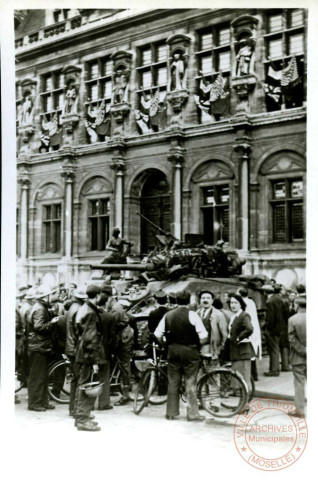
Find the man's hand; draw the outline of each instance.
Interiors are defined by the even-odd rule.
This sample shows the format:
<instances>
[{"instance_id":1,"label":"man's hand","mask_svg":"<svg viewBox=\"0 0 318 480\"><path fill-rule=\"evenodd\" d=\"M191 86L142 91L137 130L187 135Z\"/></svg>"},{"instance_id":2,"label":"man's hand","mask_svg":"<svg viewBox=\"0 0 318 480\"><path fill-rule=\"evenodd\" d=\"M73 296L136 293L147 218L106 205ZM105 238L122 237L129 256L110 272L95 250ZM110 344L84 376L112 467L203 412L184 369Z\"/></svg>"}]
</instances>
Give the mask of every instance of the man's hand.
<instances>
[{"instance_id":1,"label":"man's hand","mask_svg":"<svg viewBox=\"0 0 318 480\"><path fill-rule=\"evenodd\" d=\"M59 318L60 317L56 316L49 322L52 324L54 324L58 322Z\"/></svg>"},{"instance_id":2,"label":"man's hand","mask_svg":"<svg viewBox=\"0 0 318 480\"><path fill-rule=\"evenodd\" d=\"M99 372L99 366L96 364L94 364L93 367L93 373L96 374Z\"/></svg>"}]
</instances>

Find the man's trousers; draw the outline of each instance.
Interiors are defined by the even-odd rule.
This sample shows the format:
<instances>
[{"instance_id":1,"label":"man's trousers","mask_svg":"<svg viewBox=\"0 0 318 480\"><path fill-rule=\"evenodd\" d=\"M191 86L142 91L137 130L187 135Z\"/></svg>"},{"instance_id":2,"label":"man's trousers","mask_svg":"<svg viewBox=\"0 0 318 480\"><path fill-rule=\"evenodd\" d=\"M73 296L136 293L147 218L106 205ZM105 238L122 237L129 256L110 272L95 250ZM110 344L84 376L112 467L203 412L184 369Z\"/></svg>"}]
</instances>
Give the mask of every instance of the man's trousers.
<instances>
[{"instance_id":1,"label":"man's trousers","mask_svg":"<svg viewBox=\"0 0 318 480\"><path fill-rule=\"evenodd\" d=\"M28 407L32 409L33 408L38 408L45 407L48 403L48 375L49 361L51 357L49 353L43 353L35 351L29 351L29 366L28 389Z\"/></svg>"},{"instance_id":2,"label":"man's trousers","mask_svg":"<svg viewBox=\"0 0 318 480\"><path fill-rule=\"evenodd\" d=\"M294 388L295 392L294 401L297 408L301 413L304 413L305 405L305 388L307 377L307 368L306 364L300 364L298 365L292 365L293 374L294 378Z\"/></svg>"},{"instance_id":3,"label":"man's trousers","mask_svg":"<svg viewBox=\"0 0 318 480\"><path fill-rule=\"evenodd\" d=\"M86 383L91 381L92 371L92 365L84 364L80 364L79 374L78 387L77 393L78 392L76 412L75 416L77 421L82 423L86 422L89 418L91 411L93 410L96 399L95 397L90 397L86 395L85 391L79 388L82 385Z\"/></svg>"},{"instance_id":4,"label":"man's trousers","mask_svg":"<svg viewBox=\"0 0 318 480\"><path fill-rule=\"evenodd\" d=\"M182 376L184 376L185 382L186 394L188 406L187 411L188 416L191 418L197 417L199 414L197 397L196 393L197 385L197 378L200 362L200 357L198 349L194 346L188 346L177 344L171 344L168 348L168 394L166 415L175 416L179 415L180 388L182 380Z\"/></svg>"}]
</instances>

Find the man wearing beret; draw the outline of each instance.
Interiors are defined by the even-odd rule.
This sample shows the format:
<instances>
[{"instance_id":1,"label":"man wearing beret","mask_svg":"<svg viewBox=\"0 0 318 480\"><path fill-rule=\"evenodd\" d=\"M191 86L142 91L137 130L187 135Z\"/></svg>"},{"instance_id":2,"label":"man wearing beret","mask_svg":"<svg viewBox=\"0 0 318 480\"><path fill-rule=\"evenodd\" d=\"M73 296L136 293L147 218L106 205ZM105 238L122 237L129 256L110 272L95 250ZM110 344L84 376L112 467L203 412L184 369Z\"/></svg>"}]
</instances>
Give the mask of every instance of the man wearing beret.
<instances>
[{"instance_id":1,"label":"man wearing beret","mask_svg":"<svg viewBox=\"0 0 318 480\"><path fill-rule=\"evenodd\" d=\"M96 422L92 421L91 410L94 408L95 398L86 395L85 391L80 388L83 384L91 382L92 374L98 374L99 370L99 365L106 363L105 355L102 337L102 331L100 313L98 307L101 297L101 290L99 286L93 284L87 286L86 293L88 298L85 302L79 309L76 316L76 324L79 334L79 340L77 348L76 362L79 363L78 397L75 415L75 424L78 430L89 431L99 431L100 429ZM96 382L96 375L94 379Z\"/></svg>"},{"instance_id":2,"label":"man wearing beret","mask_svg":"<svg viewBox=\"0 0 318 480\"><path fill-rule=\"evenodd\" d=\"M289 415L297 417L304 417L305 401L305 389L307 374L307 363L306 356L307 352L306 347L306 297L298 297L295 301L295 305L297 309L297 313L289 318L288 325L288 332L290 347L290 362L292 366L294 381L295 396L294 398L296 409L294 412L290 412Z\"/></svg>"}]
</instances>

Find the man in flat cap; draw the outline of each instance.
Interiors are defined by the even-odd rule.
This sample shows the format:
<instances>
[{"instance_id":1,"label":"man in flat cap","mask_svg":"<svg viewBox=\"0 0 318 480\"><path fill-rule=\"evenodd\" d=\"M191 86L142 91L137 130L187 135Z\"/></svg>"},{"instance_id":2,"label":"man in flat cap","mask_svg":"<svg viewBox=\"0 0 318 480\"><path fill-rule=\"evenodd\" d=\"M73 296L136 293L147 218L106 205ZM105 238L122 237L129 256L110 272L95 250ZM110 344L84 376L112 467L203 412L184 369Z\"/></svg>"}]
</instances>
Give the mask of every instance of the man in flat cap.
<instances>
[{"instance_id":1,"label":"man in flat cap","mask_svg":"<svg viewBox=\"0 0 318 480\"><path fill-rule=\"evenodd\" d=\"M101 288L95 284L87 285L86 294L88 298L85 302L79 309L76 316L76 324L80 337L77 348L76 362L79 364L78 396L75 417L75 425L78 430L89 431L99 431L100 429L96 422L92 421L91 412L94 407L96 399L87 395L80 387L86 383L91 382L92 374L95 374L94 381L97 381L97 375L99 372L99 365L104 365L106 361L102 337L102 330L100 312L98 307L101 297Z\"/></svg>"},{"instance_id":2,"label":"man in flat cap","mask_svg":"<svg viewBox=\"0 0 318 480\"><path fill-rule=\"evenodd\" d=\"M31 310L29 316L28 341L29 363L28 392L28 409L37 412L43 412L48 409L54 409L54 405L49 404L48 399L48 374L49 362L53 352L53 333L54 325L58 321L58 317L51 318L49 311L50 307L49 301L49 297L52 292L48 286L43 285L38 288L36 296L36 301Z\"/></svg>"},{"instance_id":3,"label":"man in flat cap","mask_svg":"<svg viewBox=\"0 0 318 480\"><path fill-rule=\"evenodd\" d=\"M307 352L306 345L306 297L299 297L295 301L295 305L297 309L297 313L289 318L288 325L288 332L290 347L290 362L293 370L295 395L294 399L296 407L296 411L288 413L292 416L299 417L304 417L305 403L305 388L307 376L307 360L306 356Z\"/></svg>"}]
</instances>

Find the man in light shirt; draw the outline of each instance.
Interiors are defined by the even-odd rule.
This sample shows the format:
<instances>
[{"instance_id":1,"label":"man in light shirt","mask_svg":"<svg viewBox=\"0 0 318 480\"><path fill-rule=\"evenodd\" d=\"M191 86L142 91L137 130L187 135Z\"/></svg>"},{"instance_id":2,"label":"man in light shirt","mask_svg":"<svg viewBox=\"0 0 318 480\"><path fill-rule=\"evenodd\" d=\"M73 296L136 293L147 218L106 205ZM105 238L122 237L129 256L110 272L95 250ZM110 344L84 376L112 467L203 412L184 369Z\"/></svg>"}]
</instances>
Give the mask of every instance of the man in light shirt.
<instances>
[{"instance_id":1,"label":"man in light shirt","mask_svg":"<svg viewBox=\"0 0 318 480\"><path fill-rule=\"evenodd\" d=\"M190 293L186 291L177 292L177 308L165 314L154 333L157 339L161 342L164 335L168 346L168 395L166 417L169 420L174 420L179 414L180 387L183 374L185 379L187 402L188 402L187 417L187 421L204 421L205 417L199 414L196 391L197 383L197 378L200 362L199 347L208 341L208 333L205 328L201 319L196 312L189 309Z\"/></svg>"}]
</instances>

